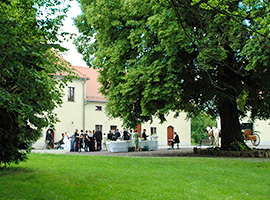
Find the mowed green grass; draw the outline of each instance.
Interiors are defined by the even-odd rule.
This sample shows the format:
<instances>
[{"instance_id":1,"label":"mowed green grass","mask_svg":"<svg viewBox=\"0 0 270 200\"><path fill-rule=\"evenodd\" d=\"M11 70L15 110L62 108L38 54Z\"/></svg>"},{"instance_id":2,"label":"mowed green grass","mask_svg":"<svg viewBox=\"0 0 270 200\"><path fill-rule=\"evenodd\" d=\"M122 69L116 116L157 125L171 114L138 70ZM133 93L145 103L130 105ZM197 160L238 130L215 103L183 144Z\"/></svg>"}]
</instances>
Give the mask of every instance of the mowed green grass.
<instances>
[{"instance_id":1,"label":"mowed green grass","mask_svg":"<svg viewBox=\"0 0 270 200\"><path fill-rule=\"evenodd\" d=\"M63 155L37 154L34 153L29 155L29 160L0 171L0 199L24 199L28 200L33 199L85 199L176 199L261 199L263 200L270 199L270 164L269 160L261 159L246 159L198 158L193 158L175 157L171 158L149 157L119 157Z\"/></svg>"}]
</instances>

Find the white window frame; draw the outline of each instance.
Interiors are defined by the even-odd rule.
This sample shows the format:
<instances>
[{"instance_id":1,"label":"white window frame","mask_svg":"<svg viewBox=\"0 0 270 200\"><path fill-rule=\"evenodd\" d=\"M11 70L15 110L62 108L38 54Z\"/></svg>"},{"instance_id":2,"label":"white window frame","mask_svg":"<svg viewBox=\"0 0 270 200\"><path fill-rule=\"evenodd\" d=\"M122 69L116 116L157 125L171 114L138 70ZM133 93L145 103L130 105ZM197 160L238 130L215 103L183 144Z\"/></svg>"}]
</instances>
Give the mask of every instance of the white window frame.
<instances>
[{"instance_id":1,"label":"white window frame","mask_svg":"<svg viewBox=\"0 0 270 200\"><path fill-rule=\"evenodd\" d=\"M69 86L68 85L67 98L68 102L75 102L75 87ZM70 98L71 96L71 90L69 89L73 89L73 100L69 100L72 98Z\"/></svg>"},{"instance_id":2,"label":"white window frame","mask_svg":"<svg viewBox=\"0 0 270 200\"><path fill-rule=\"evenodd\" d=\"M157 134L157 127L150 127L150 134L153 135L154 134L158 135ZM153 130L154 131L155 129L155 132L153 132L153 134L152 133L152 128Z\"/></svg>"}]
</instances>

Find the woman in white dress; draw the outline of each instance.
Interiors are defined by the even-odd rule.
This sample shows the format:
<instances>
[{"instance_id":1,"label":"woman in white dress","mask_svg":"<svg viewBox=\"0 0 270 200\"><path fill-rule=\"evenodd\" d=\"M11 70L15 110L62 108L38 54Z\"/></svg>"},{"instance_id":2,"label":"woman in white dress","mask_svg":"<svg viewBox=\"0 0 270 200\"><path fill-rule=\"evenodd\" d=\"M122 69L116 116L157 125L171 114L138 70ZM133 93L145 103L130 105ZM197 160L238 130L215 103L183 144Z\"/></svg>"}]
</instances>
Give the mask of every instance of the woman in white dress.
<instances>
[{"instance_id":1,"label":"woman in white dress","mask_svg":"<svg viewBox=\"0 0 270 200\"><path fill-rule=\"evenodd\" d=\"M103 134L102 143L102 148L103 150L107 150L107 144L106 146L107 140L107 134L105 133Z\"/></svg>"},{"instance_id":2,"label":"woman in white dress","mask_svg":"<svg viewBox=\"0 0 270 200\"><path fill-rule=\"evenodd\" d=\"M68 133L66 130L64 137L64 149L66 150L70 150L70 142L71 144Z\"/></svg>"}]
</instances>

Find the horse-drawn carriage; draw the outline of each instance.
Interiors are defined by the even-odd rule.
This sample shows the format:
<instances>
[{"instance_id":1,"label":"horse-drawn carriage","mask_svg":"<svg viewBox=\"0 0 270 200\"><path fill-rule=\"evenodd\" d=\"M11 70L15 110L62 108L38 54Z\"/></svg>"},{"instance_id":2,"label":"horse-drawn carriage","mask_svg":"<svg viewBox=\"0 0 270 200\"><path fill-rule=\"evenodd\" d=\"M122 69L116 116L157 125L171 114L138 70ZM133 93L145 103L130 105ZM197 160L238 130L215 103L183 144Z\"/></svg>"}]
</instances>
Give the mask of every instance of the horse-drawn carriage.
<instances>
[{"instance_id":1,"label":"horse-drawn carriage","mask_svg":"<svg viewBox=\"0 0 270 200\"><path fill-rule=\"evenodd\" d=\"M258 146L260 143L260 138L258 134L253 132L253 130L251 129L242 129L243 135L243 136L245 140L246 141L250 140L251 142L254 146Z\"/></svg>"},{"instance_id":2,"label":"horse-drawn carriage","mask_svg":"<svg viewBox=\"0 0 270 200\"><path fill-rule=\"evenodd\" d=\"M204 139L200 140L197 146L217 146L215 147L219 146L219 142L218 141L221 136L221 130L219 129L214 128L210 127L207 127L206 130L208 134L208 139ZM260 138L258 134L253 132L253 124L249 123L243 123L242 125L241 123L241 128L243 135L245 141L251 141L251 142L254 146L258 146L260 143Z\"/></svg>"},{"instance_id":3,"label":"horse-drawn carriage","mask_svg":"<svg viewBox=\"0 0 270 200\"><path fill-rule=\"evenodd\" d=\"M260 143L260 138L258 134L253 131L253 123L242 123L241 126L241 128L245 141L251 141L251 142L254 146L258 146Z\"/></svg>"}]
</instances>

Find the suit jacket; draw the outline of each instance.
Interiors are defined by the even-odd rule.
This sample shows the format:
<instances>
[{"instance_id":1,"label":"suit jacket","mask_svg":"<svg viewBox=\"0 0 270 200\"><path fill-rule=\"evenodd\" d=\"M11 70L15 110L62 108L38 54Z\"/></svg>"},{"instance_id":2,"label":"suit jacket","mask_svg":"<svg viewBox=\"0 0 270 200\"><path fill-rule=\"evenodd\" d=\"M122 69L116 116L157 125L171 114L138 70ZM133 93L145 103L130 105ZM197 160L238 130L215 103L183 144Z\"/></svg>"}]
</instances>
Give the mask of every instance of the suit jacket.
<instances>
[{"instance_id":1,"label":"suit jacket","mask_svg":"<svg viewBox=\"0 0 270 200\"><path fill-rule=\"evenodd\" d=\"M48 132L46 135L46 140L50 140L48 141L52 140L52 134Z\"/></svg>"},{"instance_id":2,"label":"suit jacket","mask_svg":"<svg viewBox=\"0 0 270 200\"><path fill-rule=\"evenodd\" d=\"M108 133L107 136L108 139L111 140L113 139L113 134L112 133Z\"/></svg>"},{"instance_id":3,"label":"suit jacket","mask_svg":"<svg viewBox=\"0 0 270 200\"><path fill-rule=\"evenodd\" d=\"M94 135L94 137L97 141L101 141L102 139L102 135L101 131L96 131Z\"/></svg>"},{"instance_id":4,"label":"suit jacket","mask_svg":"<svg viewBox=\"0 0 270 200\"><path fill-rule=\"evenodd\" d=\"M177 134L174 139L174 143L180 143L179 136Z\"/></svg>"},{"instance_id":5,"label":"suit jacket","mask_svg":"<svg viewBox=\"0 0 270 200\"><path fill-rule=\"evenodd\" d=\"M116 131L115 133L115 137L116 141L120 136L121 138L121 135L119 131Z\"/></svg>"},{"instance_id":6,"label":"suit jacket","mask_svg":"<svg viewBox=\"0 0 270 200\"><path fill-rule=\"evenodd\" d=\"M124 140L129 140L128 132L126 131L125 130L123 134Z\"/></svg>"},{"instance_id":7,"label":"suit jacket","mask_svg":"<svg viewBox=\"0 0 270 200\"><path fill-rule=\"evenodd\" d=\"M144 138L144 140L147 140L147 136L145 132L142 133L142 138Z\"/></svg>"}]
</instances>

